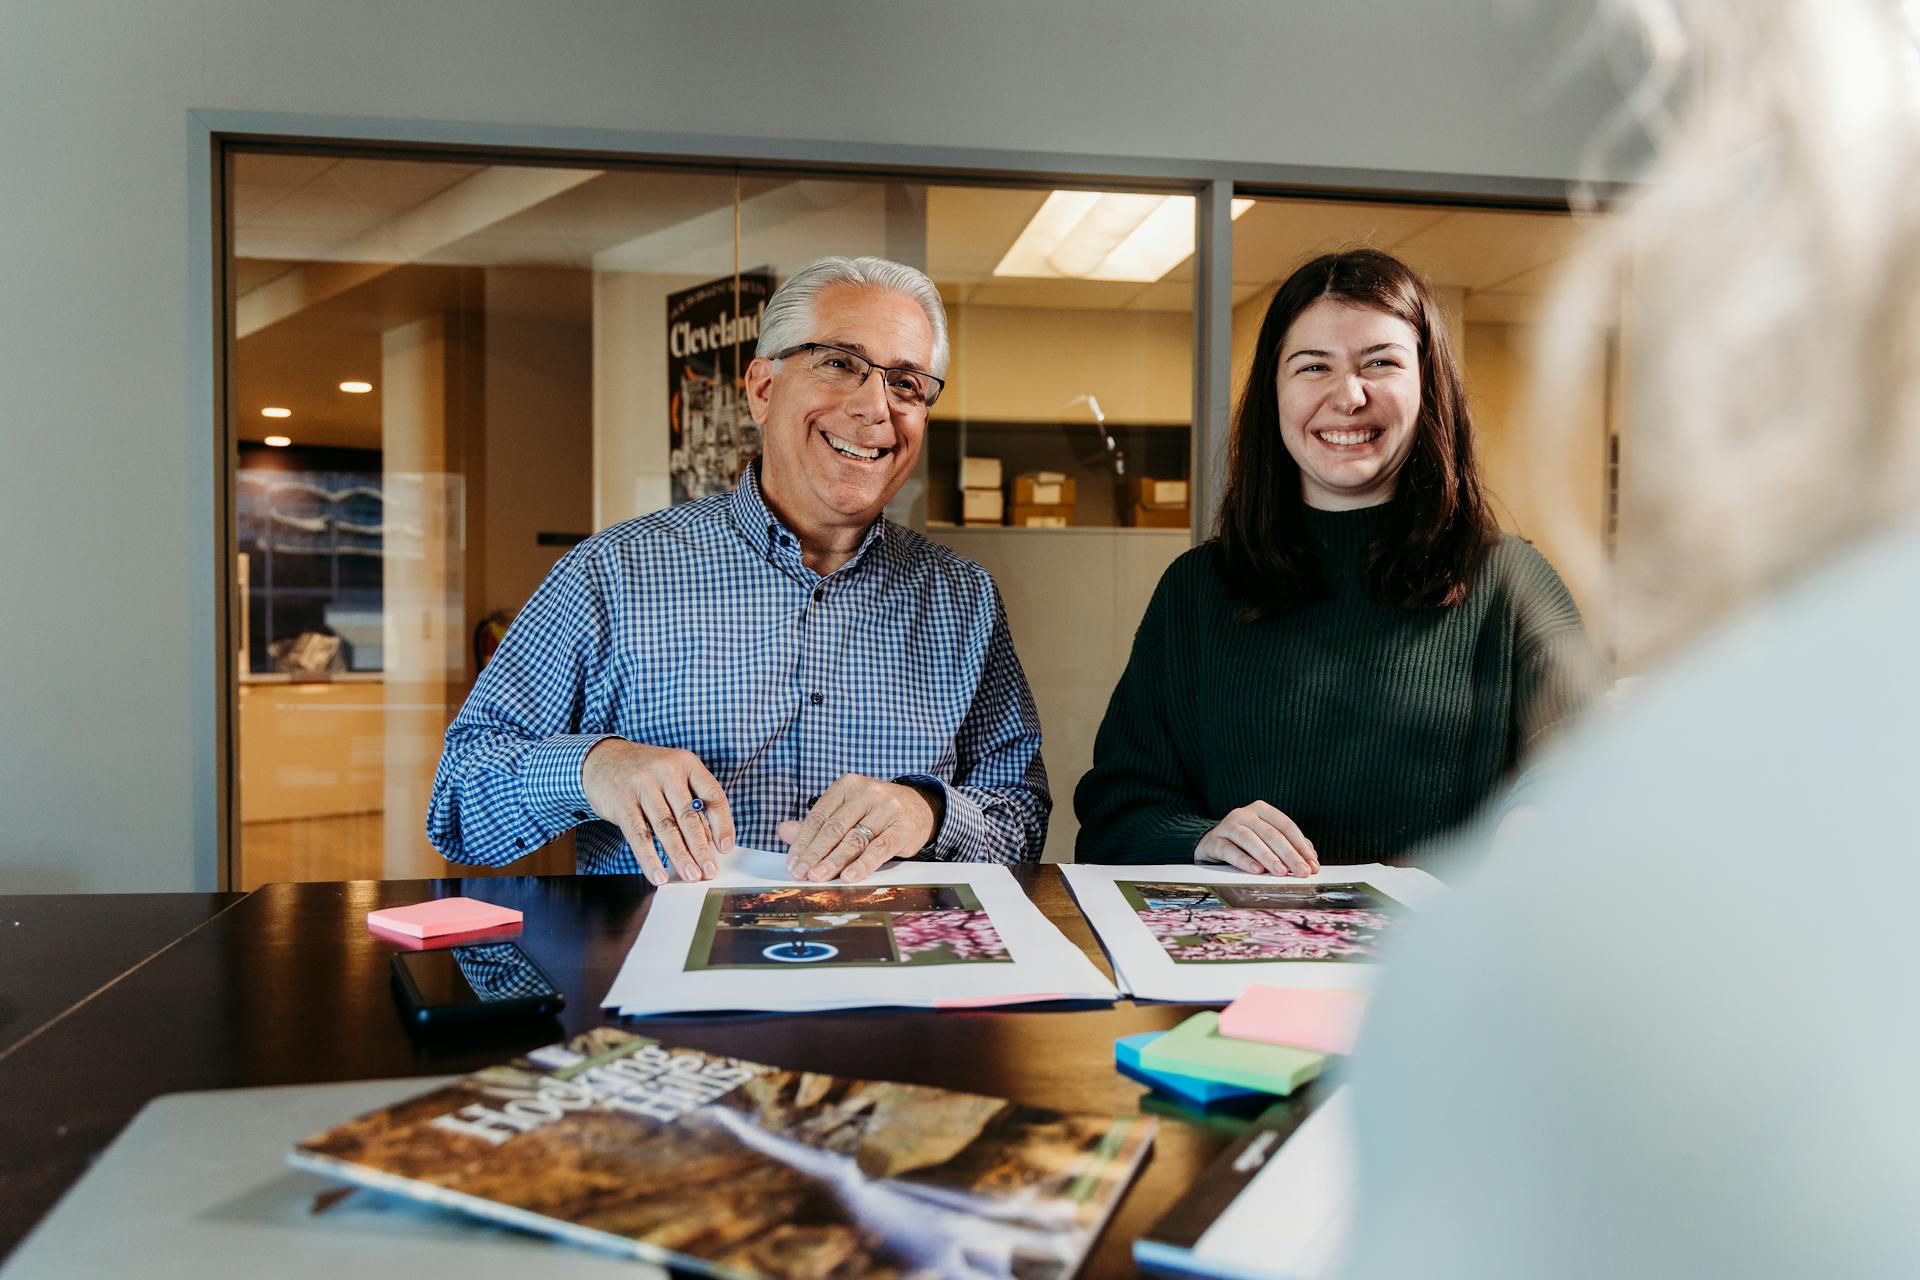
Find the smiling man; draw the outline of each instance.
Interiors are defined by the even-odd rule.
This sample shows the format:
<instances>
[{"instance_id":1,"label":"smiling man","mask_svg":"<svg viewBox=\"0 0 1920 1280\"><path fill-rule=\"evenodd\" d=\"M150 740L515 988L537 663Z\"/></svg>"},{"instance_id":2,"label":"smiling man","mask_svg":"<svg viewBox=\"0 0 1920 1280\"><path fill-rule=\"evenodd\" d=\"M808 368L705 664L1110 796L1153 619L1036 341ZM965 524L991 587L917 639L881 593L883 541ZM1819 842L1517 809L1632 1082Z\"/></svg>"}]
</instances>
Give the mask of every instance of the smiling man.
<instances>
[{"instance_id":1,"label":"smiling man","mask_svg":"<svg viewBox=\"0 0 1920 1280\"><path fill-rule=\"evenodd\" d=\"M823 258L797 271L770 299L745 385L749 411L764 433L763 455L732 491L619 524L588 539L561 560L519 616L448 731L427 822L432 843L454 862L503 865L576 826L581 871L643 871L653 882L710 877L733 844L786 849L793 874L813 880L862 879L890 859L914 857L1009 863L1038 860L1051 807L1034 704L1012 645L999 595L987 571L881 515L915 468L950 355L945 314L935 286L919 271L881 258Z\"/></svg>"}]
</instances>

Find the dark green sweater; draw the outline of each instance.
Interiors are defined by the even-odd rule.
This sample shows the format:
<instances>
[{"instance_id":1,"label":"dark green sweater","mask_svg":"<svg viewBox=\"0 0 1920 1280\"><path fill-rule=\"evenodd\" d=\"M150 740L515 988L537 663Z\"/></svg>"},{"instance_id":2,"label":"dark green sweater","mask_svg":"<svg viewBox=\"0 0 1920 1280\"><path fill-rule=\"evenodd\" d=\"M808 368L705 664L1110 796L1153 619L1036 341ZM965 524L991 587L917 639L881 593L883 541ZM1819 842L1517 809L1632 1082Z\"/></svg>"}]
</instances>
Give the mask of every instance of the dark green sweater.
<instances>
[{"instance_id":1,"label":"dark green sweater","mask_svg":"<svg viewBox=\"0 0 1920 1280\"><path fill-rule=\"evenodd\" d=\"M1344 512L1305 511L1332 595L1272 619L1239 622L1212 544L1196 547L1170 566L1151 600L1096 740L1093 766L1075 791L1079 861L1115 863L1190 862L1198 840L1232 809L1264 799L1296 820L1325 864L1366 862L1400 853L1465 819L1555 724L1581 708L1599 688L1601 671L1568 591L1546 560L1523 540L1504 536L1489 553L1466 601L1454 607L1406 611L1370 598L1361 581L1362 556L1387 507Z\"/></svg>"}]
</instances>

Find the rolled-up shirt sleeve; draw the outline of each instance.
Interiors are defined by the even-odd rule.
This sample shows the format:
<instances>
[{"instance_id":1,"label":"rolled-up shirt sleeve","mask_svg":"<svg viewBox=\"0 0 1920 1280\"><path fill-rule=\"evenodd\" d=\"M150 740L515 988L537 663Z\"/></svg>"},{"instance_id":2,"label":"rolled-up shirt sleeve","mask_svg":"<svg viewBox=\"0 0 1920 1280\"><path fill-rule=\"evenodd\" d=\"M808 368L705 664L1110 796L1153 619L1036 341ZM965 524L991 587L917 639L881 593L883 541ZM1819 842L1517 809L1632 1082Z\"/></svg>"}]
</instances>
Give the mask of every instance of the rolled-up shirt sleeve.
<instances>
[{"instance_id":1,"label":"rolled-up shirt sleeve","mask_svg":"<svg viewBox=\"0 0 1920 1280\"><path fill-rule=\"evenodd\" d=\"M938 860L1014 864L1039 862L1044 845L1052 803L1041 753L1041 732L1036 706L1014 648L999 591L989 588L990 609L983 614L985 657L973 699L955 737L955 768L950 780L931 774L912 774L897 779L900 783L939 787L945 795L945 814L927 855Z\"/></svg>"},{"instance_id":2,"label":"rolled-up shirt sleeve","mask_svg":"<svg viewBox=\"0 0 1920 1280\"><path fill-rule=\"evenodd\" d=\"M446 733L428 812L427 836L450 862L503 866L594 817L581 785L581 765L588 751L609 734L583 731L610 625L605 601L590 579L586 558L573 552L556 566L517 618Z\"/></svg>"}]
</instances>

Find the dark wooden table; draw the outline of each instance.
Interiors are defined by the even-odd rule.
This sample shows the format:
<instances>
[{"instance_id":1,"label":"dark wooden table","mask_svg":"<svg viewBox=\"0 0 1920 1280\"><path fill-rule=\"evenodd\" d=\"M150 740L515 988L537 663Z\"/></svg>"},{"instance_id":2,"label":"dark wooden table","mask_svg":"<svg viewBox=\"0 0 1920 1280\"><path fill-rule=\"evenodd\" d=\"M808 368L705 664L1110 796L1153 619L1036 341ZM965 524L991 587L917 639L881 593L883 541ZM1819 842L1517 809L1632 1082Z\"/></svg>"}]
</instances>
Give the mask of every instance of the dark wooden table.
<instances>
[{"instance_id":1,"label":"dark wooden table","mask_svg":"<svg viewBox=\"0 0 1920 1280\"><path fill-rule=\"evenodd\" d=\"M128 974L209 918L244 899L244 894L179 894L0 895L0 1053L42 1030L105 987Z\"/></svg>"},{"instance_id":2,"label":"dark wooden table","mask_svg":"<svg viewBox=\"0 0 1920 1280\"><path fill-rule=\"evenodd\" d=\"M0 928L27 929L56 969L69 953L85 957L102 985L14 1022L39 1022L0 1051L0 1257L5 1257L150 1098L177 1091L467 1072L559 1037L553 1030L494 1029L458 1042L417 1040L404 1030L388 988L388 955L397 948L368 934L363 917L371 909L461 893L524 911L522 943L567 994L566 1033L615 1021L598 1008L646 913L649 888L638 875L534 877L271 885L244 895L141 895L6 897ZM670 1042L791 1068L967 1089L1057 1109L1134 1112L1145 1091L1113 1070L1113 1042L1122 1035L1174 1026L1191 1009L1124 1002L1108 1007L691 1016L625 1021ZM1081 1274L1092 1277L1133 1274L1129 1247L1230 1140L1220 1129L1163 1118L1151 1157ZM1016 872L1048 917L1106 970L1105 958L1054 867ZM31 968L9 951L0 974L0 998L18 1005ZM58 941L42 921L61 921L66 940ZM178 931L156 942L154 929Z\"/></svg>"}]
</instances>

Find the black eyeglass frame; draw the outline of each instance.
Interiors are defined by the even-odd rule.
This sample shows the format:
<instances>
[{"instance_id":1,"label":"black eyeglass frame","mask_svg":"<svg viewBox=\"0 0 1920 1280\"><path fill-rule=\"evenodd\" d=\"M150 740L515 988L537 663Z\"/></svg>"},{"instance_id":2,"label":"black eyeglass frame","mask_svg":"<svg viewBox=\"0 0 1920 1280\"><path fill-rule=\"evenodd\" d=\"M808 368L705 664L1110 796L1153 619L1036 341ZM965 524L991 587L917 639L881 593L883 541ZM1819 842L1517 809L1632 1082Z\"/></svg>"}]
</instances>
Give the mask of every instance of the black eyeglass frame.
<instances>
[{"instance_id":1,"label":"black eyeglass frame","mask_svg":"<svg viewBox=\"0 0 1920 1280\"><path fill-rule=\"evenodd\" d=\"M885 388L885 375L896 372L907 373L926 379L933 384L933 389L921 405L911 407L930 409L944 391L946 380L926 370L909 367L892 367L880 365L859 353L831 344L807 341L775 354L772 359L783 360L802 352L823 350L840 354L867 366L866 371L853 386L857 388L864 385L868 376L877 371L883 374L882 383Z\"/></svg>"}]
</instances>

